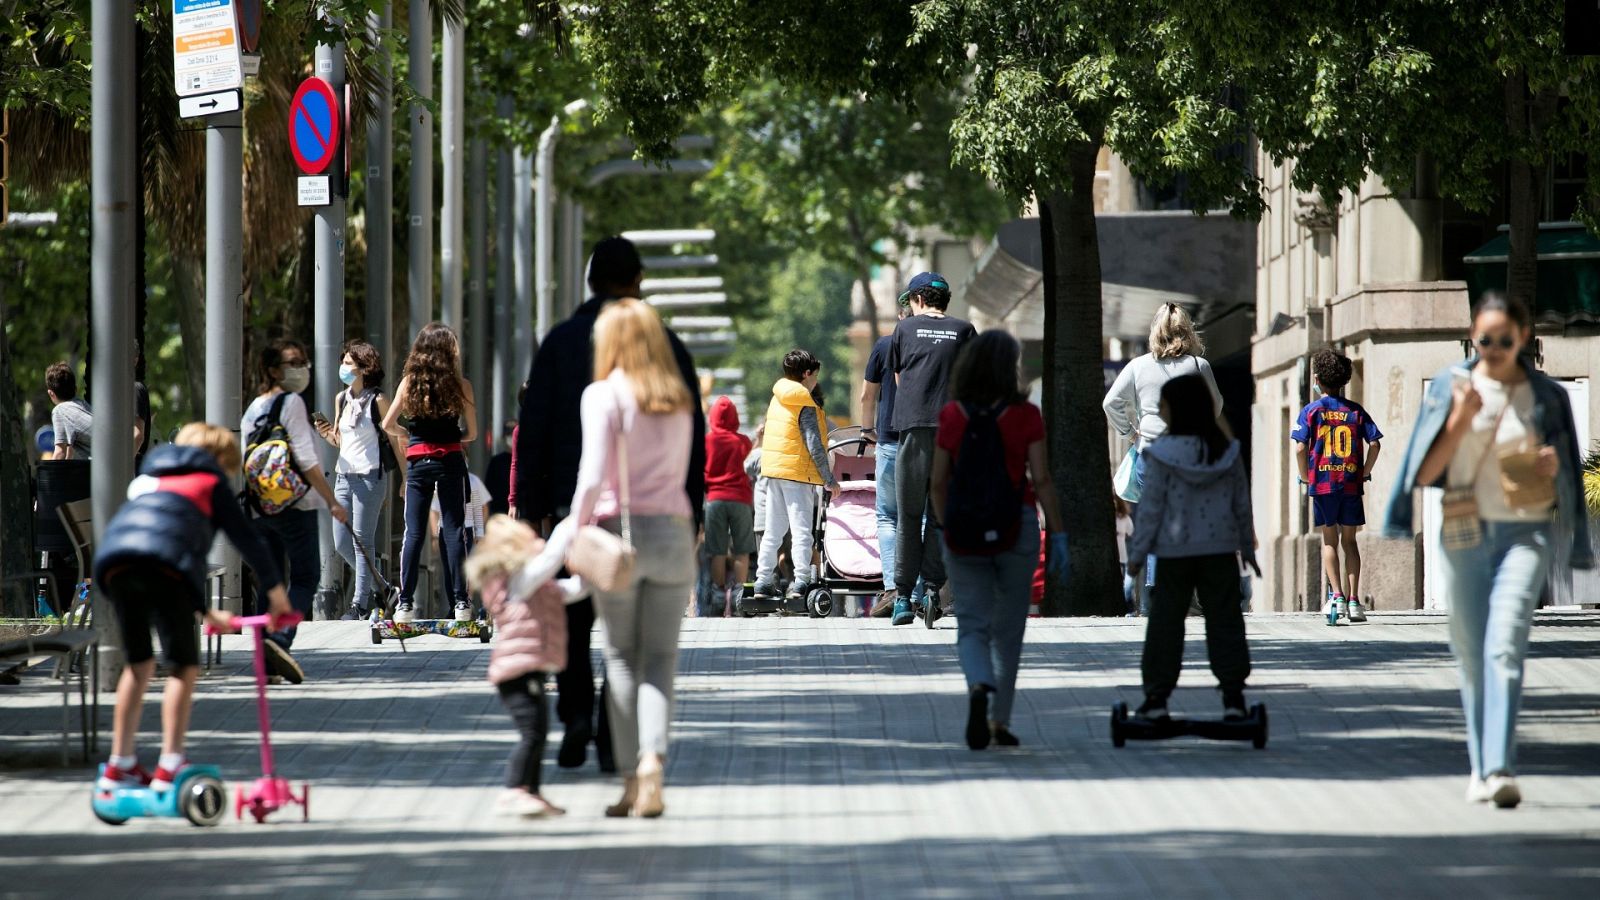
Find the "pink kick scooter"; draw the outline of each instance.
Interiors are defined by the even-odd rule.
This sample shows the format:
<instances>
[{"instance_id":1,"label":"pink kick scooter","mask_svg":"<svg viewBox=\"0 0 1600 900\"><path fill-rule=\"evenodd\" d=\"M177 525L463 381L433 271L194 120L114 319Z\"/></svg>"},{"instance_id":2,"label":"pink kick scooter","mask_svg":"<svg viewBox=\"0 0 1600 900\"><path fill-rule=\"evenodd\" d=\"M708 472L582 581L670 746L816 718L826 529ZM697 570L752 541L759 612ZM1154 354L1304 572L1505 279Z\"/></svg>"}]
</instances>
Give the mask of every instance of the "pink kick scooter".
<instances>
[{"instance_id":1,"label":"pink kick scooter","mask_svg":"<svg viewBox=\"0 0 1600 900\"><path fill-rule=\"evenodd\" d=\"M270 814L292 803L302 806L303 820L309 821L309 784L303 783L297 797L288 780L277 775L270 738L270 716L267 695L267 675L263 642L267 629L289 627L301 621L304 617L296 611L279 617L267 615L240 616L233 619L236 630L248 627L252 629L254 638L254 668L257 691L258 718L261 731L261 757L262 775L251 784L237 786L234 805L237 819L241 819L247 808L258 823L264 822ZM209 623L206 628L208 633L219 633Z\"/></svg>"}]
</instances>

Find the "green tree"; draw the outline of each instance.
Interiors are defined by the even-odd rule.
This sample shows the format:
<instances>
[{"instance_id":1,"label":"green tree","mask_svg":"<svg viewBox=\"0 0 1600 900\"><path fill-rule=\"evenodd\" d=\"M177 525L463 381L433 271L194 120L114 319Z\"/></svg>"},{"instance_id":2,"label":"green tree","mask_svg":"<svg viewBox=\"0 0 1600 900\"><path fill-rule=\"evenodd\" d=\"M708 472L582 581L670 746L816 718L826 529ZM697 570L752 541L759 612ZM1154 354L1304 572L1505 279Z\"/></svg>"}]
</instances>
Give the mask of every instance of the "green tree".
<instances>
[{"instance_id":1,"label":"green tree","mask_svg":"<svg viewBox=\"0 0 1600 900\"><path fill-rule=\"evenodd\" d=\"M852 274L815 251L798 251L772 270L765 293L768 303L763 315L740 317L737 323L738 342L729 362L745 370L744 385L748 403L746 429L753 429L764 417L774 383L782 376L782 359L790 349L808 349L822 364L819 381L830 416L847 415L854 378L846 333L853 316L850 309Z\"/></svg>"}]
</instances>

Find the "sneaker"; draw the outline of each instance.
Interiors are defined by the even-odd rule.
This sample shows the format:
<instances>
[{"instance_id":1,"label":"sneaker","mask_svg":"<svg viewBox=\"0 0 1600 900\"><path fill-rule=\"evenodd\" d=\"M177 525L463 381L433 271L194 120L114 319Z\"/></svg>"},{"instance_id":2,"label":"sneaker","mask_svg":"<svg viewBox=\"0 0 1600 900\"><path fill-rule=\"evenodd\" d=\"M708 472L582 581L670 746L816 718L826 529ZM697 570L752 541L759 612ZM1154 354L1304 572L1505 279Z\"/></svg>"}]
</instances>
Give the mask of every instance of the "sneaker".
<instances>
[{"instance_id":1,"label":"sneaker","mask_svg":"<svg viewBox=\"0 0 1600 900\"><path fill-rule=\"evenodd\" d=\"M910 602L907 598L901 598L897 597L894 602L892 610L892 624L896 626L909 625L915 621L916 614L912 609Z\"/></svg>"},{"instance_id":2,"label":"sneaker","mask_svg":"<svg viewBox=\"0 0 1600 900\"><path fill-rule=\"evenodd\" d=\"M1484 782L1488 800L1501 809L1511 809L1519 805L1522 798L1520 789L1513 775L1496 773L1489 776Z\"/></svg>"},{"instance_id":3,"label":"sneaker","mask_svg":"<svg viewBox=\"0 0 1600 900\"><path fill-rule=\"evenodd\" d=\"M992 728L992 734L995 745L1002 747L1016 747L1020 745L1020 740L1003 725L996 724Z\"/></svg>"},{"instance_id":4,"label":"sneaker","mask_svg":"<svg viewBox=\"0 0 1600 900\"><path fill-rule=\"evenodd\" d=\"M1348 601L1347 608L1348 621L1353 624L1360 623L1364 623L1368 622L1363 605L1359 599L1352 598Z\"/></svg>"},{"instance_id":5,"label":"sneaker","mask_svg":"<svg viewBox=\"0 0 1600 900\"><path fill-rule=\"evenodd\" d=\"M977 685L969 693L969 707L965 735L968 746L973 750L983 750L989 746L992 736L987 720L988 702L991 689L986 685Z\"/></svg>"},{"instance_id":6,"label":"sneaker","mask_svg":"<svg viewBox=\"0 0 1600 900\"><path fill-rule=\"evenodd\" d=\"M753 588L753 596L759 598L770 598L779 596L779 592L774 584L770 582L763 583L758 581Z\"/></svg>"},{"instance_id":7,"label":"sneaker","mask_svg":"<svg viewBox=\"0 0 1600 900\"><path fill-rule=\"evenodd\" d=\"M153 791L164 792L172 789L178 777L187 766L187 761L172 771L159 765L150 781L149 786Z\"/></svg>"},{"instance_id":8,"label":"sneaker","mask_svg":"<svg viewBox=\"0 0 1600 900\"><path fill-rule=\"evenodd\" d=\"M507 788L500 793L495 802L494 807L497 814L527 818L537 818L564 814L564 811L550 804L542 798L519 788Z\"/></svg>"},{"instance_id":9,"label":"sneaker","mask_svg":"<svg viewBox=\"0 0 1600 900\"><path fill-rule=\"evenodd\" d=\"M1491 794L1484 779L1474 774L1469 776L1469 783L1465 794L1467 803L1488 803L1491 799Z\"/></svg>"},{"instance_id":10,"label":"sneaker","mask_svg":"<svg viewBox=\"0 0 1600 900\"><path fill-rule=\"evenodd\" d=\"M396 606L393 621L397 623L408 623L414 620L415 616L413 603L406 601L401 601Z\"/></svg>"},{"instance_id":11,"label":"sneaker","mask_svg":"<svg viewBox=\"0 0 1600 900\"><path fill-rule=\"evenodd\" d=\"M458 622L468 622L473 621L473 614L471 606L468 600L457 600L454 606L454 620Z\"/></svg>"},{"instance_id":12,"label":"sneaker","mask_svg":"<svg viewBox=\"0 0 1600 900\"><path fill-rule=\"evenodd\" d=\"M117 768L107 763L96 782L96 790L101 791L111 791L119 789L142 788L150 785L152 781L152 776L137 764L131 769L126 770Z\"/></svg>"},{"instance_id":13,"label":"sneaker","mask_svg":"<svg viewBox=\"0 0 1600 900\"><path fill-rule=\"evenodd\" d=\"M341 621L354 621L365 620L368 616L367 610L363 606L353 601L348 610L340 617Z\"/></svg>"},{"instance_id":14,"label":"sneaker","mask_svg":"<svg viewBox=\"0 0 1600 900\"><path fill-rule=\"evenodd\" d=\"M301 684L304 679L304 673L301 667L290 654L288 650L276 641L269 638L262 642L268 671L294 684Z\"/></svg>"},{"instance_id":15,"label":"sneaker","mask_svg":"<svg viewBox=\"0 0 1600 900\"><path fill-rule=\"evenodd\" d=\"M891 616L895 605L896 593L892 590L882 592L872 606L869 615L873 618L887 618Z\"/></svg>"},{"instance_id":16,"label":"sneaker","mask_svg":"<svg viewBox=\"0 0 1600 900\"><path fill-rule=\"evenodd\" d=\"M1144 702L1134 713L1134 717L1150 722L1160 722L1169 720L1170 716L1165 699L1152 696L1147 696Z\"/></svg>"},{"instance_id":17,"label":"sneaker","mask_svg":"<svg viewBox=\"0 0 1600 900\"><path fill-rule=\"evenodd\" d=\"M1347 606L1343 596L1335 595L1328 601L1325 611L1328 626L1337 626L1340 618L1347 616Z\"/></svg>"},{"instance_id":18,"label":"sneaker","mask_svg":"<svg viewBox=\"0 0 1600 900\"><path fill-rule=\"evenodd\" d=\"M1223 709L1223 721L1238 721L1248 718L1248 707L1242 689L1224 689L1222 693Z\"/></svg>"}]
</instances>

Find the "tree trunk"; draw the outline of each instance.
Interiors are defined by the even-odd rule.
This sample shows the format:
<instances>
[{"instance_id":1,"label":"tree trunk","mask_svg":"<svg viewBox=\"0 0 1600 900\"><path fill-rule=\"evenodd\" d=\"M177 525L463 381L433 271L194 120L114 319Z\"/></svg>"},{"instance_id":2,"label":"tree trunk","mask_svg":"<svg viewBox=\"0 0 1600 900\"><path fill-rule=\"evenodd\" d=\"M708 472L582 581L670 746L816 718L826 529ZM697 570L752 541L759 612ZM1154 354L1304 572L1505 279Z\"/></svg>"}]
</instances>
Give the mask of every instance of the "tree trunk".
<instances>
[{"instance_id":1,"label":"tree trunk","mask_svg":"<svg viewBox=\"0 0 1600 900\"><path fill-rule=\"evenodd\" d=\"M206 302L202 261L175 254L171 258L171 268L178 302L180 334L183 342L188 408L186 413L179 412L175 418L179 421L204 421L206 405L205 360L206 336L205 332Z\"/></svg>"},{"instance_id":2,"label":"tree trunk","mask_svg":"<svg viewBox=\"0 0 1600 900\"><path fill-rule=\"evenodd\" d=\"M1100 402L1104 393L1100 258L1093 197L1097 144L1087 141L1069 150L1072 192L1043 197L1041 221L1044 250L1045 327L1046 335L1044 408L1050 464L1071 549L1071 571L1067 580L1049 578L1042 612L1046 615L1121 616L1124 611L1113 514L1108 442Z\"/></svg>"},{"instance_id":3,"label":"tree trunk","mask_svg":"<svg viewBox=\"0 0 1600 900\"><path fill-rule=\"evenodd\" d=\"M4 540L0 542L0 575L9 576L24 573L33 568L33 499L30 455L34 452L32 435L27 433L16 388L17 383L5 331L5 299L4 283L0 281L0 518L7 523ZM33 615L33 585L17 581L5 583L6 593L0 593L0 613L7 615ZM15 604L11 602L13 595L20 598Z\"/></svg>"},{"instance_id":4,"label":"tree trunk","mask_svg":"<svg viewBox=\"0 0 1600 900\"><path fill-rule=\"evenodd\" d=\"M848 226L855 250L856 278L863 291L864 303L862 315L868 325L870 345L875 345L881 336L879 314L872 291L870 257L864 235L855 218L852 214Z\"/></svg>"},{"instance_id":5,"label":"tree trunk","mask_svg":"<svg viewBox=\"0 0 1600 900\"><path fill-rule=\"evenodd\" d=\"M1508 164L1509 187L1508 206L1509 232L1509 250L1507 264L1507 295L1534 310L1537 285L1537 241L1541 202L1541 174L1530 160L1531 126L1525 73L1519 70L1506 76L1504 84L1505 111L1508 134L1516 145Z\"/></svg>"}]
</instances>

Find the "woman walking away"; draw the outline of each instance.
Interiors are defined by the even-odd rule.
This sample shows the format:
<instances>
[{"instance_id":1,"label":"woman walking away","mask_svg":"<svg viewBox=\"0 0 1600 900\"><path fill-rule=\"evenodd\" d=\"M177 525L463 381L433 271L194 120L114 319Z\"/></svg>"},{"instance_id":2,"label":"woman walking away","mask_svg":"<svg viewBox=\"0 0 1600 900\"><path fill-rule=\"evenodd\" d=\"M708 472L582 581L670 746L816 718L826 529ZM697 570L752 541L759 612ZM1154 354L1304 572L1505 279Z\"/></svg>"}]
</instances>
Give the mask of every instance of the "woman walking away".
<instances>
[{"instance_id":1,"label":"woman walking away","mask_svg":"<svg viewBox=\"0 0 1600 900\"><path fill-rule=\"evenodd\" d=\"M459 342L450 327L434 321L420 331L407 358L394 401L382 421L385 432L407 440L405 531L402 545L401 594L394 617L397 622L412 621L421 558L428 541L429 510L436 491L440 497L441 553L445 583L457 621L471 621L472 613L463 575L466 542L463 530L468 474L464 445L477 437L475 401L472 386L461 374Z\"/></svg>"},{"instance_id":2,"label":"woman walking away","mask_svg":"<svg viewBox=\"0 0 1600 900\"><path fill-rule=\"evenodd\" d=\"M574 602L584 595L576 577L560 583L551 581L563 562L529 527L506 516L496 516L487 523L484 538L466 562L467 583L480 594L497 627L488 668L488 678L496 687L507 710L519 729L520 740L508 761L506 789L496 805L501 812L531 818L559 815L565 813L541 795L541 771L549 716L545 688L548 676L564 669L567 661L565 602Z\"/></svg>"},{"instance_id":3,"label":"woman walking away","mask_svg":"<svg viewBox=\"0 0 1600 900\"><path fill-rule=\"evenodd\" d=\"M336 465L334 493L337 501L351 511L351 526L334 528L335 549L355 573L355 587L350 608L341 618L345 620L364 619L374 607L379 606L367 554L357 550L356 538L365 549L375 547L378 519L384 500L385 474L397 465L404 453L398 439L382 430L381 422L391 406L382 389L385 373L376 348L364 341L357 340L346 343L339 373L340 381L348 387L335 396L333 422L320 418L316 424L322 437L340 450Z\"/></svg>"},{"instance_id":4,"label":"woman walking away","mask_svg":"<svg viewBox=\"0 0 1600 900\"><path fill-rule=\"evenodd\" d=\"M1164 436L1152 443L1146 454L1144 490L1135 515L1135 530L1128 548L1130 574L1136 574L1154 554L1156 573L1150 599L1142 671L1145 700L1136 714L1150 720L1166 719L1168 697L1177 684L1182 663L1186 614L1196 593L1205 619L1207 653L1222 693L1224 719L1244 719L1248 712L1243 691L1251 667L1241 604L1239 569L1241 559L1259 574L1254 555L1255 542L1246 475L1238 442L1225 436L1214 414L1207 382L1196 374L1173 379L1162 386L1159 413L1166 427Z\"/></svg>"},{"instance_id":5,"label":"woman walking away","mask_svg":"<svg viewBox=\"0 0 1600 900\"><path fill-rule=\"evenodd\" d=\"M256 375L260 392L243 413L240 429L247 442L247 457L271 458L279 427L287 437L288 459L277 458L282 468L291 468L310 489L290 502L278 503L288 497L266 497L257 491L258 479L248 477L246 495L268 549L286 575L291 606L309 620L321 572L317 511L326 508L335 520L348 526L350 515L335 496L318 461L316 438L301 392L310 387L310 367L303 345L283 338L264 347L257 360ZM269 670L294 684L303 681L304 672L289 654L297 629L293 627L268 634L265 649ZM264 598L257 596L258 612L266 612Z\"/></svg>"},{"instance_id":6,"label":"woman walking away","mask_svg":"<svg viewBox=\"0 0 1600 900\"><path fill-rule=\"evenodd\" d=\"M991 330L980 335L961 351L953 370L952 399L940 411L930 488L935 510L943 526L946 571L960 604L957 647L970 694L966 738L970 749L982 750L992 741L1003 748L1020 744L1008 728L1040 542L1037 507L1042 505L1049 535L1049 567L1058 578L1068 577L1067 539L1047 461L1044 424L1039 408L1026 400L1019 383L1020 345L1006 332Z\"/></svg>"},{"instance_id":7,"label":"woman walking away","mask_svg":"<svg viewBox=\"0 0 1600 900\"><path fill-rule=\"evenodd\" d=\"M1478 358L1435 375L1422 406L1387 510L1385 536L1410 540L1414 537L1413 488L1444 487L1440 534L1448 595L1451 646L1459 668L1471 771L1466 799L1512 809L1522 798L1515 776L1516 724L1533 612L1552 564L1587 570L1594 565L1580 478L1580 457L1572 411L1564 388L1537 370L1524 353L1531 338L1531 315L1522 303L1491 292L1474 308L1471 334Z\"/></svg>"},{"instance_id":8,"label":"woman walking away","mask_svg":"<svg viewBox=\"0 0 1600 900\"><path fill-rule=\"evenodd\" d=\"M693 514L685 484L690 464L693 401L678 371L664 327L651 307L635 298L613 301L600 314L595 324L594 382L585 389L581 402L583 448L571 513L550 538L564 559L579 526L596 523L614 533L629 533L637 559L628 580L596 595L596 605L604 627L608 698L616 760L627 772L622 799L606 810L606 816L660 816L664 811L662 788L681 622L686 599L696 578Z\"/></svg>"}]
</instances>

